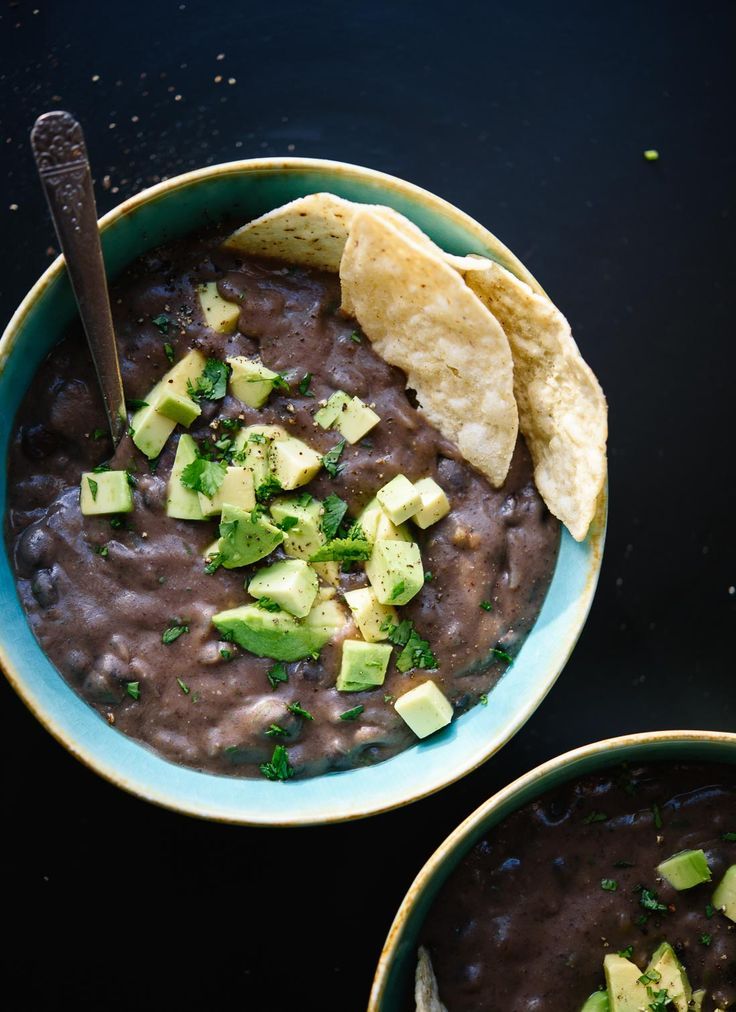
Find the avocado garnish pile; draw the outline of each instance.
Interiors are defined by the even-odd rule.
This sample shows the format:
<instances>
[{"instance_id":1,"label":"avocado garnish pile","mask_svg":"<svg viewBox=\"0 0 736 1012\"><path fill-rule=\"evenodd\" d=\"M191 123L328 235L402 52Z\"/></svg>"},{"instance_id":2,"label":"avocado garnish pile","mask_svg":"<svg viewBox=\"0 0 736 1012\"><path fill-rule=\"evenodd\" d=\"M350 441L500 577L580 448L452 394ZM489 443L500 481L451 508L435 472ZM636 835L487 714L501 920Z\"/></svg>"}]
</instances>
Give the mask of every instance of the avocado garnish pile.
<instances>
[{"instance_id":1,"label":"avocado garnish pile","mask_svg":"<svg viewBox=\"0 0 736 1012\"><path fill-rule=\"evenodd\" d=\"M665 940L654 951L645 970L641 970L632 960L633 946L620 952L607 954L602 962L607 987L593 993L584 1004L580 1012L700 1012L706 995L705 989L693 990L686 971L671 944ZM710 883L712 877L705 851L699 849L681 851L657 865L657 874L678 891L688 890ZM719 911L736 923L736 865L730 865L705 907L709 917ZM641 889L640 902L646 913L642 914L644 921L651 912L666 913L668 909L652 890ZM604 889L615 889L616 881L604 879L601 884ZM710 936L706 933L699 938L703 945L710 945Z\"/></svg>"},{"instance_id":2,"label":"avocado garnish pile","mask_svg":"<svg viewBox=\"0 0 736 1012\"><path fill-rule=\"evenodd\" d=\"M339 433L340 439L324 456L279 425L246 425L240 418L221 418L212 423L214 446L200 445L187 432L180 435L168 484L166 514L172 518L191 521L219 520L218 537L204 552L205 573L253 565L280 548L286 557L258 568L245 585L251 601L214 615L212 621L220 637L253 654L274 660L272 687L286 678L284 663L317 656L324 646L343 632L341 664L335 688L344 693L378 690L383 684L395 645L397 670L436 669L437 660L426 640L396 610L417 596L428 577L408 522L423 530L447 516L451 506L443 489L430 476L413 483L401 473L381 487L355 520L347 517L348 504L333 493L320 502L305 487L323 469L334 478L344 467L340 460L346 444L355 444L380 422L379 415L359 398L338 389L314 413L314 424ZM200 399L220 400L228 393L255 410L263 407L274 390L289 390L288 380L256 359L234 356L222 362L192 349L170 368L141 402L136 402L128 430L133 442L151 462L157 458L178 425L188 428L201 413ZM80 505L84 515L126 514L134 509L129 473L102 465L81 478ZM418 738L423 738L451 722L453 705L430 678L395 699L394 708ZM221 297L214 282L199 286L199 301L207 325L219 333L233 332L241 307ZM280 743L260 770L268 779L284 780L293 775L286 748ZM340 566L363 566L370 585L338 594ZM343 720L356 720L364 708L358 705L341 714ZM282 730L275 724L268 734L278 738ZM303 719L313 718L299 707ZM308 387L309 375L299 383Z\"/></svg>"}]
</instances>

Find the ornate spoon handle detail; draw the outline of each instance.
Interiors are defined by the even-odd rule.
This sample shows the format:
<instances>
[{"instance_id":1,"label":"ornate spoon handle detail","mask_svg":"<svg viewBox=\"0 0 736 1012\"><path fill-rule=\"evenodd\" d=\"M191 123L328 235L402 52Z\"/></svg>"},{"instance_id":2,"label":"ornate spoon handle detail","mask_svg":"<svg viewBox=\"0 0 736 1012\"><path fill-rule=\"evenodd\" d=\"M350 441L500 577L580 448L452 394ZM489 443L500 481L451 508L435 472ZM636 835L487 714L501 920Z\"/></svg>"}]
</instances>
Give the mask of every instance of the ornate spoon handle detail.
<instances>
[{"instance_id":1,"label":"ornate spoon handle detail","mask_svg":"<svg viewBox=\"0 0 736 1012\"><path fill-rule=\"evenodd\" d=\"M69 112L52 110L37 119L31 133L31 144L44 191L62 251L99 380L114 445L118 444L127 427L124 395L98 229L96 207L88 158L81 127Z\"/></svg>"}]
</instances>

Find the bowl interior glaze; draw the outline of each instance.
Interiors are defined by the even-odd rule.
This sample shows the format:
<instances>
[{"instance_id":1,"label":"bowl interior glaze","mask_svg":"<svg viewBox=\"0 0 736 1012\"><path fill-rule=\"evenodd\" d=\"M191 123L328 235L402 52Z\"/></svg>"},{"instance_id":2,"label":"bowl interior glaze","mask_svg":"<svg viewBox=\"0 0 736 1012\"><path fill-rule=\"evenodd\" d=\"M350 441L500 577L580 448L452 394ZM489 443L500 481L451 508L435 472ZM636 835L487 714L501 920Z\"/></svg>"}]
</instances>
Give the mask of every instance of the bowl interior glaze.
<instances>
[{"instance_id":1,"label":"bowl interior glaze","mask_svg":"<svg viewBox=\"0 0 736 1012\"><path fill-rule=\"evenodd\" d=\"M564 531L553 580L543 608L513 667L492 690L487 707L477 707L433 738L377 766L283 784L219 776L174 765L106 724L60 677L34 639L19 602L5 544L0 555L0 664L14 688L47 729L81 760L114 783L153 802L197 816L244 824L297 825L347 820L383 811L418 799L463 776L500 748L533 713L560 673L584 624L598 578L605 531L606 504L604 498L587 540L579 545ZM173 178L126 201L101 220L103 249L109 278L113 278L129 263L150 248L227 217L244 221L301 195L326 190L357 201L387 203L408 216L449 252L488 254L541 290L518 260L482 226L442 200L410 184L364 168L308 159L266 159L224 164ZM17 310L0 343L0 396L5 407L0 417L0 504L5 511L8 443L15 414L36 369L77 313L62 260L56 260Z\"/></svg>"},{"instance_id":2,"label":"bowl interior glaze","mask_svg":"<svg viewBox=\"0 0 736 1012\"><path fill-rule=\"evenodd\" d=\"M699 731L673 731L644 733L597 742L562 755L534 769L496 794L477 809L441 844L422 869L410 887L394 920L382 952L373 985L368 1012L407 1012L413 1008L412 998L417 946L421 928L436 896L453 871L477 842L508 815L563 783L620 763L681 760L736 763L736 734Z\"/></svg>"}]
</instances>

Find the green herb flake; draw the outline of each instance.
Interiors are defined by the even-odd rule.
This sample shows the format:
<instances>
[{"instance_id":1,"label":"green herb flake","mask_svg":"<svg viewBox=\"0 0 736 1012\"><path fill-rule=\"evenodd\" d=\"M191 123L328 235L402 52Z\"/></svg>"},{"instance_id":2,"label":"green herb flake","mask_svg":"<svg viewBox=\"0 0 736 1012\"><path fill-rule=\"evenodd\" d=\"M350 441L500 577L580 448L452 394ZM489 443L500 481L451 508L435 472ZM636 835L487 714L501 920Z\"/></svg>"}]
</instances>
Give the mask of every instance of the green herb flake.
<instances>
[{"instance_id":1,"label":"green herb flake","mask_svg":"<svg viewBox=\"0 0 736 1012\"><path fill-rule=\"evenodd\" d=\"M202 372L193 384L189 383L187 388L190 397L194 399L220 400L225 397L227 390L227 383L230 371L230 367L226 363L214 358L208 358Z\"/></svg>"},{"instance_id":2,"label":"green herb flake","mask_svg":"<svg viewBox=\"0 0 736 1012\"><path fill-rule=\"evenodd\" d=\"M485 611L489 612L493 610L493 605L491 601L487 600L480 601L480 608Z\"/></svg>"},{"instance_id":3,"label":"green herb flake","mask_svg":"<svg viewBox=\"0 0 736 1012\"><path fill-rule=\"evenodd\" d=\"M266 437L261 433L253 432L248 438L248 442L251 442L255 444L264 444L266 441Z\"/></svg>"},{"instance_id":4,"label":"green herb flake","mask_svg":"<svg viewBox=\"0 0 736 1012\"><path fill-rule=\"evenodd\" d=\"M708 933L702 933L699 937L700 943L707 947L711 946L712 940L712 935Z\"/></svg>"},{"instance_id":5,"label":"green herb flake","mask_svg":"<svg viewBox=\"0 0 736 1012\"><path fill-rule=\"evenodd\" d=\"M310 505L314 497L308 492L304 492L297 496L296 503L301 507L305 507Z\"/></svg>"},{"instance_id":6,"label":"green herb flake","mask_svg":"<svg viewBox=\"0 0 736 1012\"><path fill-rule=\"evenodd\" d=\"M511 655L500 647L496 647L491 650L492 656L508 664L513 664L513 659Z\"/></svg>"},{"instance_id":7,"label":"green herb flake","mask_svg":"<svg viewBox=\"0 0 736 1012\"><path fill-rule=\"evenodd\" d=\"M266 735L270 737L289 737L290 735L289 731L277 724L272 723L265 732Z\"/></svg>"},{"instance_id":8,"label":"green herb flake","mask_svg":"<svg viewBox=\"0 0 736 1012\"><path fill-rule=\"evenodd\" d=\"M626 947L626 948L619 951L618 954L620 957L631 960L633 955L634 948L633 944Z\"/></svg>"},{"instance_id":9,"label":"green herb flake","mask_svg":"<svg viewBox=\"0 0 736 1012\"><path fill-rule=\"evenodd\" d=\"M117 530L124 528L125 524L124 520L120 517L112 517L109 522L112 529Z\"/></svg>"},{"instance_id":10,"label":"green herb flake","mask_svg":"<svg viewBox=\"0 0 736 1012\"><path fill-rule=\"evenodd\" d=\"M488 705L488 695L484 693L479 696L479 701L481 705L486 706Z\"/></svg>"},{"instance_id":11,"label":"green herb flake","mask_svg":"<svg viewBox=\"0 0 736 1012\"><path fill-rule=\"evenodd\" d=\"M218 552L210 556L204 568L205 572L209 575L213 574L219 569L222 564L223 560L222 554Z\"/></svg>"},{"instance_id":12,"label":"green herb flake","mask_svg":"<svg viewBox=\"0 0 736 1012\"><path fill-rule=\"evenodd\" d=\"M350 340L358 344L362 343L362 337L357 331L353 331L350 335Z\"/></svg>"},{"instance_id":13,"label":"green herb flake","mask_svg":"<svg viewBox=\"0 0 736 1012\"><path fill-rule=\"evenodd\" d=\"M349 505L342 499L333 493L332 493L325 498L323 505L324 510L320 524L321 530L325 537L329 541L334 539L346 513Z\"/></svg>"},{"instance_id":14,"label":"green herb flake","mask_svg":"<svg viewBox=\"0 0 736 1012\"><path fill-rule=\"evenodd\" d=\"M383 698L384 698L384 703L392 703L394 700L394 696L391 694L385 694Z\"/></svg>"},{"instance_id":15,"label":"green herb flake","mask_svg":"<svg viewBox=\"0 0 736 1012\"><path fill-rule=\"evenodd\" d=\"M290 390L290 384L288 379L284 374L278 373L270 381L274 390L279 390L287 392ZM261 382L257 378L255 382Z\"/></svg>"},{"instance_id":16,"label":"green herb flake","mask_svg":"<svg viewBox=\"0 0 736 1012\"><path fill-rule=\"evenodd\" d=\"M432 571L425 571L424 578L424 583L428 583L432 581L434 577Z\"/></svg>"},{"instance_id":17,"label":"green herb flake","mask_svg":"<svg viewBox=\"0 0 736 1012\"><path fill-rule=\"evenodd\" d=\"M601 878L601 887L604 891L615 892L618 888L618 884L617 880L606 878Z\"/></svg>"},{"instance_id":18,"label":"green herb flake","mask_svg":"<svg viewBox=\"0 0 736 1012\"><path fill-rule=\"evenodd\" d=\"M638 979L638 982L642 984L658 983L661 979L661 973L658 971L653 969L643 973Z\"/></svg>"},{"instance_id":19,"label":"green herb flake","mask_svg":"<svg viewBox=\"0 0 736 1012\"><path fill-rule=\"evenodd\" d=\"M170 364L173 364L175 359L175 354L173 346L167 342L163 345L165 355Z\"/></svg>"},{"instance_id":20,"label":"green herb flake","mask_svg":"<svg viewBox=\"0 0 736 1012\"><path fill-rule=\"evenodd\" d=\"M705 908L705 913L707 918L710 919L714 916L715 912L715 907L710 903L708 903Z\"/></svg>"},{"instance_id":21,"label":"green herb flake","mask_svg":"<svg viewBox=\"0 0 736 1012\"><path fill-rule=\"evenodd\" d=\"M299 518L292 516L285 516L276 526L285 532L287 532L295 527L299 525Z\"/></svg>"},{"instance_id":22,"label":"green herb flake","mask_svg":"<svg viewBox=\"0 0 736 1012\"><path fill-rule=\"evenodd\" d=\"M650 1000L648 1007L649 1012L666 1012L671 1003L671 999L667 989L662 989L656 992L651 987L647 987L647 996Z\"/></svg>"},{"instance_id":23,"label":"green herb flake","mask_svg":"<svg viewBox=\"0 0 736 1012\"><path fill-rule=\"evenodd\" d=\"M582 820L585 825L608 821L608 817L606 813L596 811L592 811Z\"/></svg>"},{"instance_id":24,"label":"green herb flake","mask_svg":"<svg viewBox=\"0 0 736 1012\"><path fill-rule=\"evenodd\" d=\"M111 470L110 465L106 463L103 463L96 466L92 469L93 473L103 473L107 472Z\"/></svg>"},{"instance_id":25,"label":"green herb flake","mask_svg":"<svg viewBox=\"0 0 736 1012\"><path fill-rule=\"evenodd\" d=\"M320 548L309 560L310 562L341 561L345 562L365 560L371 556L372 546L366 540L357 540L346 538L336 538Z\"/></svg>"},{"instance_id":26,"label":"green herb flake","mask_svg":"<svg viewBox=\"0 0 736 1012\"><path fill-rule=\"evenodd\" d=\"M313 373L307 372L299 382L298 387L299 392L304 396L313 398L314 394L309 389L313 377Z\"/></svg>"},{"instance_id":27,"label":"green herb flake","mask_svg":"<svg viewBox=\"0 0 736 1012\"><path fill-rule=\"evenodd\" d=\"M403 648L396 661L396 667L399 672L404 673L414 668L429 669L438 667L437 659L432 651L428 642L420 637L415 630L411 621L405 620L396 625L387 620L381 627L391 642Z\"/></svg>"},{"instance_id":28,"label":"green herb flake","mask_svg":"<svg viewBox=\"0 0 736 1012\"><path fill-rule=\"evenodd\" d=\"M360 704L339 715L342 721L352 721L358 718L364 711L364 706Z\"/></svg>"},{"instance_id":29,"label":"green herb flake","mask_svg":"<svg viewBox=\"0 0 736 1012\"><path fill-rule=\"evenodd\" d=\"M132 681L126 683L126 691L128 695L136 701L140 699L141 694L140 685L139 681Z\"/></svg>"},{"instance_id":30,"label":"green herb flake","mask_svg":"<svg viewBox=\"0 0 736 1012\"><path fill-rule=\"evenodd\" d=\"M98 483L94 480L88 477L88 484L93 500L96 501L98 490Z\"/></svg>"},{"instance_id":31,"label":"green herb flake","mask_svg":"<svg viewBox=\"0 0 736 1012\"><path fill-rule=\"evenodd\" d=\"M164 314L160 314L151 320L152 324L156 326L162 334L167 335L170 321L168 316Z\"/></svg>"},{"instance_id":32,"label":"green herb flake","mask_svg":"<svg viewBox=\"0 0 736 1012\"><path fill-rule=\"evenodd\" d=\"M134 412L139 410L150 405L145 400L133 398L126 399L126 404L129 410Z\"/></svg>"},{"instance_id":33,"label":"green herb flake","mask_svg":"<svg viewBox=\"0 0 736 1012\"><path fill-rule=\"evenodd\" d=\"M288 673L285 664L282 662L277 662L271 667L267 673L267 678L273 690L274 688L275 690L279 683L288 682Z\"/></svg>"},{"instance_id":34,"label":"green herb flake","mask_svg":"<svg viewBox=\"0 0 736 1012\"><path fill-rule=\"evenodd\" d=\"M657 830L661 829L663 824L662 819L661 812L658 804L655 801L652 806L652 813L653 817L654 825Z\"/></svg>"},{"instance_id":35,"label":"green herb flake","mask_svg":"<svg viewBox=\"0 0 736 1012\"><path fill-rule=\"evenodd\" d=\"M725 832L721 834L721 839L726 842L736 842L736 832Z\"/></svg>"},{"instance_id":36,"label":"green herb flake","mask_svg":"<svg viewBox=\"0 0 736 1012\"><path fill-rule=\"evenodd\" d=\"M190 694L190 688L181 678L177 677L176 681L183 694L188 695Z\"/></svg>"},{"instance_id":37,"label":"green herb flake","mask_svg":"<svg viewBox=\"0 0 736 1012\"><path fill-rule=\"evenodd\" d=\"M344 464L338 463L346 445L346 440L342 439L330 450L322 457L322 463L328 474L333 478L337 477L343 470Z\"/></svg>"},{"instance_id":38,"label":"green herb flake","mask_svg":"<svg viewBox=\"0 0 736 1012\"><path fill-rule=\"evenodd\" d=\"M181 483L186 487L196 492L200 492L209 498L214 496L222 484L227 474L227 466L219 461L211 461L199 456L183 469L180 476Z\"/></svg>"},{"instance_id":39,"label":"green herb flake","mask_svg":"<svg viewBox=\"0 0 736 1012\"><path fill-rule=\"evenodd\" d=\"M270 612L277 612L282 610L279 604L266 596L262 596L256 602L256 606L263 610Z\"/></svg>"},{"instance_id":40,"label":"green herb flake","mask_svg":"<svg viewBox=\"0 0 736 1012\"><path fill-rule=\"evenodd\" d=\"M289 762L287 749L282 745L276 745L271 760L267 762L260 764L259 768L264 777L270 780L277 781L284 781L293 776L294 770Z\"/></svg>"},{"instance_id":41,"label":"green herb flake","mask_svg":"<svg viewBox=\"0 0 736 1012\"><path fill-rule=\"evenodd\" d=\"M614 863L614 867L618 869L625 869L635 867L635 864L626 860L618 860Z\"/></svg>"},{"instance_id":42,"label":"green herb flake","mask_svg":"<svg viewBox=\"0 0 736 1012\"><path fill-rule=\"evenodd\" d=\"M189 632L189 626L185 624L180 624L176 621L175 621L166 628L162 635L162 643L166 645L170 645L182 635Z\"/></svg>"},{"instance_id":43,"label":"green herb flake","mask_svg":"<svg viewBox=\"0 0 736 1012\"><path fill-rule=\"evenodd\" d=\"M389 599L391 601L396 601L405 591L405 581L401 581L395 585Z\"/></svg>"},{"instance_id":44,"label":"green herb flake","mask_svg":"<svg viewBox=\"0 0 736 1012\"><path fill-rule=\"evenodd\" d=\"M98 441L108 437L108 433L106 429L99 428L95 428L92 433L92 440Z\"/></svg>"},{"instance_id":45,"label":"green herb flake","mask_svg":"<svg viewBox=\"0 0 736 1012\"><path fill-rule=\"evenodd\" d=\"M280 482L274 475L269 475L266 479L256 490L256 498L260 504L266 502L283 490Z\"/></svg>"},{"instance_id":46,"label":"green herb flake","mask_svg":"<svg viewBox=\"0 0 736 1012\"><path fill-rule=\"evenodd\" d=\"M643 151L643 156L645 160L651 162L659 160L659 153L657 149L647 149Z\"/></svg>"},{"instance_id":47,"label":"green herb flake","mask_svg":"<svg viewBox=\"0 0 736 1012\"><path fill-rule=\"evenodd\" d=\"M107 558L109 554L109 548L105 545L95 545L94 550L95 554L99 555L100 557Z\"/></svg>"},{"instance_id":48,"label":"green herb flake","mask_svg":"<svg viewBox=\"0 0 736 1012\"><path fill-rule=\"evenodd\" d=\"M667 906L659 901L658 894L654 891L643 887L640 892L639 903L645 910L653 912L667 912Z\"/></svg>"},{"instance_id":49,"label":"green herb flake","mask_svg":"<svg viewBox=\"0 0 736 1012\"><path fill-rule=\"evenodd\" d=\"M300 702L296 701L286 705L286 709L293 714L311 721L314 719L312 714L307 710L301 706Z\"/></svg>"}]
</instances>

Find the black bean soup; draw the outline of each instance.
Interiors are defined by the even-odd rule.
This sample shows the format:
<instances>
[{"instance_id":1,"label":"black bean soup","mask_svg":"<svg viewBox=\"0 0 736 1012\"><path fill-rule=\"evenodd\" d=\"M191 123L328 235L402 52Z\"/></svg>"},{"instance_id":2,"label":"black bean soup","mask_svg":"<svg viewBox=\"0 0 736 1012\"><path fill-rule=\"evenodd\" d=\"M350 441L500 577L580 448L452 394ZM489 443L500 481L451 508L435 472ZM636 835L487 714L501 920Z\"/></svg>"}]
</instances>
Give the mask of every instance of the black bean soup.
<instances>
[{"instance_id":1,"label":"black bean soup","mask_svg":"<svg viewBox=\"0 0 736 1012\"><path fill-rule=\"evenodd\" d=\"M256 777L275 747L266 729L279 725L296 775L314 775L381 761L417 741L392 706L394 699L429 676L425 670L398 672L392 659L384 685L372 692L340 693L335 688L342 643L331 642L316 657L286 665L288 681L271 686L267 674L274 663L219 640L211 621L214 613L246 603L243 579L254 568L205 572L201 553L216 536L217 523L176 520L166 516L166 490L181 426L153 465L125 438L111 464L132 472L134 509L122 522L80 514L80 476L111 457L101 400L83 337L76 329L56 346L34 378L16 420L9 461L9 506L5 525L21 601L41 646L70 685L115 727L180 764L223 773ZM319 498L334 492L348 503L351 517L393 476L433 477L448 494L452 510L443 520L416 535L430 580L401 613L430 644L439 664L431 674L458 714L476 703L495 683L537 617L554 569L560 526L549 514L534 485L529 455L520 437L505 487L495 490L421 414L400 370L386 364L360 335L356 322L341 315L338 277L274 262L244 261L218 248L223 233L212 231L155 250L134 263L112 288L113 313L127 398L142 399L173 362L195 347L211 357L260 354L265 365L289 377L290 390L276 390L260 411L231 398L202 401L203 412L188 431L198 440L216 438L224 420L281 425L322 454L336 445L336 434L314 425L315 408L339 388L373 405L381 420L366 439L345 448L336 478L322 470L307 489ZM223 296L241 302L238 329L228 336L206 327L195 286L215 279ZM342 591L366 584L361 567L340 575ZM189 631L163 643L162 631L178 624ZM356 720L339 719L356 704L364 708ZM313 720L286 709L297 700ZM349 620L343 635L358 635ZM311 373L306 393L298 381Z\"/></svg>"},{"instance_id":2,"label":"black bean soup","mask_svg":"<svg viewBox=\"0 0 736 1012\"><path fill-rule=\"evenodd\" d=\"M605 954L622 952L644 969L659 943L669 941L684 966L693 989L706 989L703 1010L730 1008L736 1003L736 925L711 905L712 892L728 867L736 862L736 768L727 765L661 764L608 771L563 786L507 817L473 848L443 887L421 932L436 971L441 999L450 1012L506 1009L510 1012L579 1012L589 995L602 985ZM656 873L657 865L672 854L703 848L713 880L679 892Z\"/></svg>"}]
</instances>

